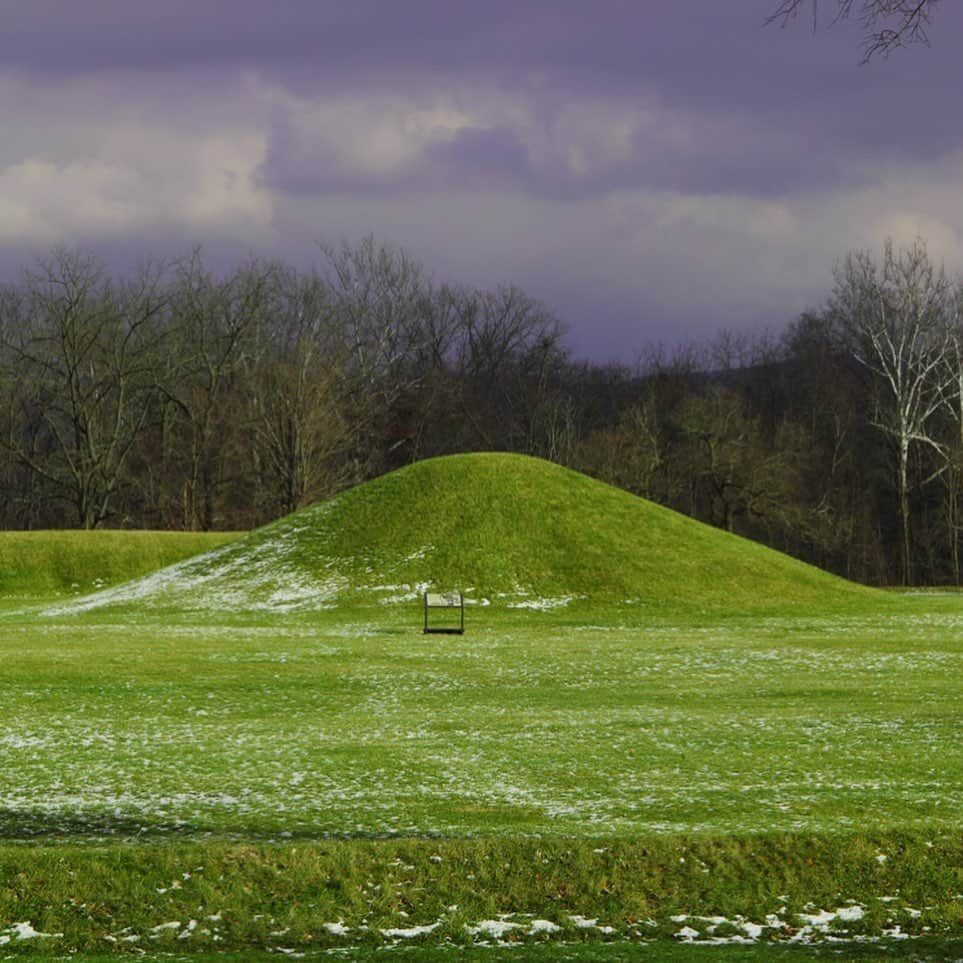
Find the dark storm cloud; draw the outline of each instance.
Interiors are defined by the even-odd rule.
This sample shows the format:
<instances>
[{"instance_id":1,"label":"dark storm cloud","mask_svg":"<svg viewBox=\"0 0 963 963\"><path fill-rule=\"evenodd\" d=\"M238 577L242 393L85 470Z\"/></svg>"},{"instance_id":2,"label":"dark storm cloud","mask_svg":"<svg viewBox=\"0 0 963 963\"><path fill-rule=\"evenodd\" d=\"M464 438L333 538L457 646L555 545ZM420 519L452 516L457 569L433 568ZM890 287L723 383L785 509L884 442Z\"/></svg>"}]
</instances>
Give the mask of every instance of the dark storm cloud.
<instances>
[{"instance_id":1,"label":"dark storm cloud","mask_svg":"<svg viewBox=\"0 0 963 963\"><path fill-rule=\"evenodd\" d=\"M612 191L634 188L688 192L733 192L768 198L825 184L856 185L865 179L857 152L815 150L809 138L800 132L768 128L747 117L687 116L681 136L666 135L662 127L675 121L668 113L644 123L631 116L632 104L625 105L625 143L615 156L607 156L594 141L590 106L574 119L565 115L565 104L545 96L529 102L529 114L513 121L498 119L480 126L467 126L413 148L413 155L393 172L361 170L339 151L339 133L336 128L302 129L293 116L271 123L267 155L260 171L263 185L292 194L367 193L388 196L411 192L445 191L460 186L501 186L544 198L571 199L605 195ZM583 154L584 169L571 167L566 151Z\"/></svg>"},{"instance_id":2,"label":"dark storm cloud","mask_svg":"<svg viewBox=\"0 0 963 963\"><path fill-rule=\"evenodd\" d=\"M520 2L492 0L484 4L453 3L448 0L355 0L350 4L320 3L315 0L167 0L162 4L116 0L86 0L81 4L54 0L6 1L0 5L4 23L5 63L31 70L88 70L139 65L147 69L212 63L310 65L326 75L354 66L376 70L376 65L467 68L496 63L509 67L567 67L595 63L602 52L611 64L637 61L640 21L651 20L635 3L601 2L590 7L579 0ZM670 5L657 14L672 17Z\"/></svg>"},{"instance_id":3,"label":"dark storm cloud","mask_svg":"<svg viewBox=\"0 0 963 963\"><path fill-rule=\"evenodd\" d=\"M492 127L461 130L449 142L431 147L426 158L429 167L451 172L462 172L468 176L473 175L527 181L532 177L532 169L528 154L516 131L506 127Z\"/></svg>"},{"instance_id":4,"label":"dark storm cloud","mask_svg":"<svg viewBox=\"0 0 963 963\"><path fill-rule=\"evenodd\" d=\"M520 283L573 325L572 344L593 357L624 353L641 340L776 322L823 298L833 260L853 245L875 245L886 234L925 233L945 257L963 259L963 132L957 121L963 18L955 6L940 5L931 49L911 49L861 67L859 30L851 24L812 34L804 21L787 30L762 25L777 0L490 0L478 4L443 0L164 0L0 0L0 262L62 240L94 246L119 264L130 250L176 254L200 241L215 250L301 259L312 241L359 237L372 231L409 247L435 274L472 284L503 280Z\"/></svg>"},{"instance_id":5,"label":"dark storm cloud","mask_svg":"<svg viewBox=\"0 0 963 963\"><path fill-rule=\"evenodd\" d=\"M271 123L266 157L258 172L259 181L267 187L295 195L311 195L345 187L343 179L337 176L339 162L335 150L322 143L315 142L300 134L296 127L289 122L282 120ZM364 185L358 183L359 190Z\"/></svg>"},{"instance_id":6,"label":"dark storm cloud","mask_svg":"<svg viewBox=\"0 0 963 963\"><path fill-rule=\"evenodd\" d=\"M516 133L508 128L471 128L460 131L447 141L427 146L403 173L386 178L382 174L355 170L339 156L335 147L319 138L306 136L289 123L272 125L267 155L259 173L262 183L274 189L297 195L340 193L374 195L397 195L411 192L440 191L463 185L498 182L536 186L527 154Z\"/></svg>"},{"instance_id":7,"label":"dark storm cloud","mask_svg":"<svg viewBox=\"0 0 963 963\"><path fill-rule=\"evenodd\" d=\"M719 117L749 118L802 140L797 156L811 155L810 177L834 178L839 165L820 162L827 151L885 151L902 156L950 149L963 139L956 123L958 72L955 44L939 32L961 27L952 13L941 9L934 50L907 50L886 61L859 67L859 33L850 24L813 36L802 22L787 30L762 26L774 0L744 0L738 4L685 0L655 0L643 4L618 0L588 4L580 0L490 0L483 4L452 3L448 0L409 0L402 4L373 0L334 4L305 0L167 0L162 4L125 0L35 0L3 3L2 68L42 78L116 70L150 73L194 69L252 69L313 98L419 75L463 83L482 73L504 87L507 96L531 96L551 112L556 106L585 95L641 99L656 91L667 109ZM506 133L464 133L448 161L485 166L485 156ZM732 149L716 139L698 146L708 160L721 145L721 189L738 182L725 156ZM683 186L708 180L691 159L682 158ZM284 168L281 143L273 145L273 162ZM784 170L787 157L776 157L770 170ZM517 150L511 161L526 166Z\"/></svg>"}]
</instances>

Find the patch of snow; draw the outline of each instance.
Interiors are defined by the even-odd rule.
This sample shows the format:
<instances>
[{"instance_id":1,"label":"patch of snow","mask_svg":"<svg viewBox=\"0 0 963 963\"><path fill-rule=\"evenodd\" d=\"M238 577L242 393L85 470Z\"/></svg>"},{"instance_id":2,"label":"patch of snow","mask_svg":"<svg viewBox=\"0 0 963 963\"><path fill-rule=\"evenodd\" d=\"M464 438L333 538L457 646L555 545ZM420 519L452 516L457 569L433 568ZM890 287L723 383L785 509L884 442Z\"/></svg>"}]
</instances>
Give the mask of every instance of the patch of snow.
<instances>
[{"instance_id":1,"label":"patch of snow","mask_svg":"<svg viewBox=\"0 0 963 963\"><path fill-rule=\"evenodd\" d=\"M420 582L412 586L407 583L397 587L399 591L397 594L380 599L381 604L386 605L414 601L422 597L426 593L430 587L429 583L425 582Z\"/></svg>"},{"instance_id":2,"label":"patch of snow","mask_svg":"<svg viewBox=\"0 0 963 963\"><path fill-rule=\"evenodd\" d=\"M504 920L484 920L473 926L466 926L467 932L473 936L486 936L496 939L500 939L510 932L521 928L521 924Z\"/></svg>"},{"instance_id":3,"label":"patch of snow","mask_svg":"<svg viewBox=\"0 0 963 963\"><path fill-rule=\"evenodd\" d=\"M577 928L582 929L597 928L598 920L597 918L588 918L578 915L570 915L569 919Z\"/></svg>"},{"instance_id":4,"label":"patch of snow","mask_svg":"<svg viewBox=\"0 0 963 963\"><path fill-rule=\"evenodd\" d=\"M29 920L13 924L7 928L4 934L0 935L0 945L4 945L10 942L14 938L21 941L42 938L60 938L64 935L61 933L54 934L37 931Z\"/></svg>"},{"instance_id":5,"label":"patch of snow","mask_svg":"<svg viewBox=\"0 0 963 963\"><path fill-rule=\"evenodd\" d=\"M859 904L847 907L837 909L836 914L837 919L848 922L857 921L863 918L865 914L864 909Z\"/></svg>"},{"instance_id":6,"label":"patch of snow","mask_svg":"<svg viewBox=\"0 0 963 963\"><path fill-rule=\"evenodd\" d=\"M828 911L821 911L814 914L809 914L803 913L797 914L800 921L804 923L806 927L815 930L826 931L836 919L836 913Z\"/></svg>"},{"instance_id":7,"label":"patch of snow","mask_svg":"<svg viewBox=\"0 0 963 963\"><path fill-rule=\"evenodd\" d=\"M433 924L403 928L381 929L380 931L383 936L391 938L410 939L430 934L441 925L440 921Z\"/></svg>"},{"instance_id":8,"label":"patch of snow","mask_svg":"<svg viewBox=\"0 0 963 963\"><path fill-rule=\"evenodd\" d=\"M573 600L575 596L563 596L554 598L540 598L524 599L520 601L509 603L508 608L519 609L529 609L539 611L548 611L569 605Z\"/></svg>"},{"instance_id":9,"label":"patch of snow","mask_svg":"<svg viewBox=\"0 0 963 963\"><path fill-rule=\"evenodd\" d=\"M795 941L806 941L815 934L829 934L836 922L855 922L861 920L865 914L865 910L862 906L854 904L844 907L840 907L833 911L827 911L823 910L816 913L803 913L797 914L798 920L805 925L791 938Z\"/></svg>"}]
</instances>

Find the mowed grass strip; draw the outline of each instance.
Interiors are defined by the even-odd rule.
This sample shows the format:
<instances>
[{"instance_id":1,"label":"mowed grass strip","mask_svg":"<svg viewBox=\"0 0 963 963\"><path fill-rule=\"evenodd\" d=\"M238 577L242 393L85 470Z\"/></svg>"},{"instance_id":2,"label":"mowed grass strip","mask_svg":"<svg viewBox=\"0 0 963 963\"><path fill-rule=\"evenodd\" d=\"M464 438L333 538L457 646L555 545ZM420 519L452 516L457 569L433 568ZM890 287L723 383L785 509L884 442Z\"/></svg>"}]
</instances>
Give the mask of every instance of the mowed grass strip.
<instances>
[{"instance_id":1,"label":"mowed grass strip","mask_svg":"<svg viewBox=\"0 0 963 963\"><path fill-rule=\"evenodd\" d=\"M93 952L109 946L116 950L296 949L423 944L637 942L643 940L725 941L748 937L764 943L901 936L959 939L963 897L963 838L960 834L886 833L813 836L782 834L724 838L664 837L644 841L531 839L340 841L268 845L209 843L126 846L0 846L0 920L25 921L49 937L6 942L5 950ZM833 919L816 928L812 922L826 915Z\"/></svg>"}]
</instances>

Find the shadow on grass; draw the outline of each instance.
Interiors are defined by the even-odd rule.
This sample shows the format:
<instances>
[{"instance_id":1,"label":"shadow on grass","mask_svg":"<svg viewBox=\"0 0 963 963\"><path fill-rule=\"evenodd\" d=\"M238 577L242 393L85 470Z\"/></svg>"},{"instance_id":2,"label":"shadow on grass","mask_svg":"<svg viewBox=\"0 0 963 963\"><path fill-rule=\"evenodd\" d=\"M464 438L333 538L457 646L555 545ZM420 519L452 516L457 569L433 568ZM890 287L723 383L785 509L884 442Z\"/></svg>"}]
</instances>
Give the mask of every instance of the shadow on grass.
<instances>
[{"instance_id":1,"label":"shadow on grass","mask_svg":"<svg viewBox=\"0 0 963 963\"><path fill-rule=\"evenodd\" d=\"M195 836L202 832L198 827L175 821L167 823L159 822L149 822L133 816L110 813L85 813L71 814L60 811L54 813L41 810L12 810L0 809L0 841L84 838L124 838L142 836Z\"/></svg>"},{"instance_id":2,"label":"shadow on grass","mask_svg":"<svg viewBox=\"0 0 963 963\"><path fill-rule=\"evenodd\" d=\"M832 960L836 963L860 963L867 960L912 960L918 963L963 959L963 941L912 941L865 944L834 944L784 945L767 943L748 946L681 944L659 940L646 943L615 942L600 944L568 944L548 943L510 947L459 947L458 960L499 961L571 961L580 963L613 963L617 961L643 961L655 963L748 963L777 961ZM445 959L445 948L428 947L392 948L390 959L416 962ZM387 953L382 948L375 950L362 949L350 958L357 961L383 959Z\"/></svg>"},{"instance_id":3,"label":"shadow on grass","mask_svg":"<svg viewBox=\"0 0 963 963\"><path fill-rule=\"evenodd\" d=\"M111 812L99 813L78 813L52 812L39 809L23 809L13 810L0 808L0 841L11 842L26 841L35 842L50 841L133 840L183 840L187 841L217 839L229 841L266 842L303 842L347 840L370 841L409 839L437 840L447 838L441 834L420 834L385 832L351 832L337 833L320 831L307 827L280 830L275 827L269 830L247 825L237 826L208 824L178 820L167 821L147 818L138 815Z\"/></svg>"},{"instance_id":4,"label":"shadow on grass","mask_svg":"<svg viewBox=\"0 0 963 963\"><path fill-rule=\"evenodd\" d=\"M748 963L778 961L832 960L836 963L860 963L867 960L913 960L922 963L963 959L963 941L916 940L878 944L785 945L766 944L750 946L704 946L657 941L646 943L615 942L604 944L561 944L552 942L504 947L481 946L467 947L437 946L376 948L356 947L336 952L336 957L358 961L391 959L416 963L452 959L490 962L531 960L547 963L558 961L578 963L615 963L619 961L642 961L654 963ZM167 963L242 963L264 963L278 958L277 951L245 950L216 953L199 952L188 955L141 956L143 963L163 960ZM105 963L118 959L112 955L71 956L82 963ZM300 955L307 960L331 959L331 950L309 950Z\"/></svg>"}]
</instances>

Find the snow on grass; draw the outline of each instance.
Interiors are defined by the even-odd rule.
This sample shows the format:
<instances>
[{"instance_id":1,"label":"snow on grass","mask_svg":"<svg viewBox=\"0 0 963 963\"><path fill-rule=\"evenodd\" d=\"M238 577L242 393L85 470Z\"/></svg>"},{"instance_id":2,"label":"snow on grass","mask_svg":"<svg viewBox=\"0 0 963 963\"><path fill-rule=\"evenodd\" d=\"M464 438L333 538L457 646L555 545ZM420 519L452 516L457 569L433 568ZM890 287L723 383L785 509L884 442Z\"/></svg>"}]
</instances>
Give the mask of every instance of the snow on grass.
<instances>
[{"instance_id":1,"label":"snow on grass","mask_svg":"<svg viewBox=\"0 0 963 963\"><path fill-rule=\"evenodd\" d=\"M421 582L414 585L407 584L392 586L380 586L375 589L369 589L369 591L386 591L395 593L379 599L379 602L384 605L392 605L414 601L421 598L432 586L427 582Z\"/></svg>"},{"instance_id":2,"label":"snow on grass","mask_svg":"<svg viewBox=\"0 0 963 963\"><path fill-rule=\"evenodd\" d=\"M442 925L442 920L431 924L404 928L386 928L380 930L381 935L390 938L407 940L429 935Z\"/></svg>"},{"instance_id":3,"label":"snow on grass","mask_svg":"<svg viewBox=\"0 0 963 963\"><path fill-rule=\"evenodd\" d=\"M64 933L45 933L36 930L30 921L13 923L5 928L0 928L0 946L6 945L16 942L38 939L58 939L63 938Z\"/></svg>"},{"instance_id":4,"label":"snow on grass","mask_svg":"<svg viewBox=\"0 0 963 963\"><path fill-rule=\"evenodd\" d=\"M315 610L327 607L350 585L349 579L339 568L350 569L352 561L329 557L319 559L320 571L309 569L304 563L305 542L314 535L323 518L335 506L336 498L314 508L309 517L297 522L287 522L265 539L245 538L160 570L145 577L69 602L43 609L42 614L49 617L63 616L107 607L136 605L143 608L181 607L185 610L229 613L236 610L287 612L306 608Z\"/></svg>"},{"instance_id":5,"label":"snow on grass","mask_svg":"<svg viewBox=\"0 0 963 963\"><path fill-rule=\"evenodd\" d=\"M510 933L523 928L522 924L513 921L509 918L483 920L473 925L466 924L465 928L470 936L500 940Z\"/></svg>"},{"instance_id":6,"label":"snow on grass","mask_svg":"<svg viewBox=\"0 0 963 963\"><path fill-rule=\"evenodd\" d=\"M956 681L963 677L963 653L943 623L902 624L901 637L918 643L881 644L879 624L862 622L874 645L852 648L853 619L824 620L812 642L811 622L731 626L478 628L461 640L425 640L415 611L409 632L386 631L376 623L278 627L173 626L152 628L143 640L128 626L32 625L5 629L4 665L8 680L0 722L0 831L37 832L124 832L281 831L327 833L472 833L492 825L472 813L497 813L496 831L547 831L586 835L687 832L847 830L873 819L883 826L924 816L936 826L952 826L963 807ZM716 711L705 693L726 691L725 711ZM919 704L906 699L912 690L927 694Z\"/></svg>"},{"instance_id":7,"label":"snow on grass","mask_svg":"<svg viewBox=\"0 0 963 963\"><path fill-rule=\"evenodd\" d=\"M857 904L850 904L831 911L820 910L815 912L786 913L784 907L781 914L768 914L762 924L737 915L733 920L723 916L705 916L678 914L671 917L671 922L684 925L673 934L682 942L706 944L748 944L776 939L805 944L845 939L848 933L846 925L864 919L865 908ZM889 927L878 935L882 936L889 932L901 932L897 925ZM898 911L890 910L890 924L897 918Z\"/></svg>"},{"instance_id":8,"label":"snow on grass","mask_svg":"<svg viewBox=\"0 0 963 963\"><path fill-rule=\"evenodd\" d=\"M524 598L518 601L508 603L508 608L517 609L526 609L540 611L549 611L567 606L574 600L575 596L569 595L567 596L548 598Z\"/></svg>"},{"instance_id":9,"label":"snow on grass","mask_svg":"<svg viewBox=\"0 0 963 963\"><path fill-rule=\"evenodd\" d=\"M866 909L855 902L829 910L770 913L760 922L741 916L675 914L665 919L648 919L641 922L621 921L618 926L601 924L597 918L572 913L566 920L577 930L591 930L609 939L636 941L643 934L669 933L680 942L706 946L788 943L805 945L896 942L914 938L898 921L906 919L907 907L890 907L886 922L871 932L852 932L848 925L862 920ZM527 941L548 939L565 941L572 932L553 920L524 913L509 913L459 924L477 944L522 945ZM102 935L111 944L173 941L203 945L223 943L220 914L212 914L200 921L166 920L137 929L127 926ZM345 949L373 934L393 943L427 939L452 921L448 914L458 909L454 906L433 922L400 926L346 925L342 920L321 924L325 933ZM0 946L12 945L17 941L63 938L63 934L38 932L29 921L0 926ZM266 939L277 952L288 952L278 944L291 934L286 927L267 932ZM257 913L251 921L273 926L278 925L273 915Z\"/></svg>"},{"instance_id":10,"label":"snow on grass","mask_svg":"<svg viewBox=\"0 0 963 963\"><path fill-rule=\"evenodd\" d=\"M598 917L588 918L578 914L568 916L570 922L578 929L583 930L596 930L603 935L610 935L617 932L614 927L607 925L599 925Z\"/></svg>"}]
</instances>

